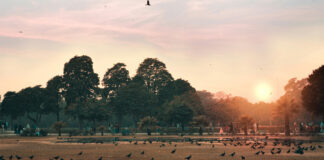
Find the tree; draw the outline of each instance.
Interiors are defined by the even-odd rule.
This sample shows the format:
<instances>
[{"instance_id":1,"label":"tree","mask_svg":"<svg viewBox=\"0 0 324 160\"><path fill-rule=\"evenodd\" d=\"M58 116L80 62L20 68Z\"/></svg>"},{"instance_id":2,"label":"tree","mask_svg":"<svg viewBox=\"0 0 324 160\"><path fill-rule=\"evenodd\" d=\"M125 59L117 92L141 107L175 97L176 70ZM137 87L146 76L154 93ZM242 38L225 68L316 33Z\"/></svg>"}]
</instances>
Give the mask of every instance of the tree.
<instances>
[{"instance_id":1,"label":"tree","mask_svg":"<svg viewBox=\"0 0 324 160\"><path fill-rule=\"evenodd\" d=\"M104 134L104 132L106 128L104 125L100 125L98 128L99 132L100 131L102 137Z\"/></svg>"},{"instance_id":2,"label":"tree","mask_svg":"<svg viewBox=\"0 0 324 160\"><path fill-rule=\"evenodd\" d=\"M19 101L18 105L20 105L23 109L27 115L27 118L33 122L34 124L38 125L40 121L43 114L47 114L51 112L51 108L50 107L45 105L46 97L46 92L45 88L41 88L41 87L42 86L38 85L34 87L28 87L24 89L23 89L18 93Z\"/></svg>"},{"instance_id":3,"label":"tree","mask_svg":"<svg viewBox=\"0 0 324 160\"><path fill-rule=\"evenodd\" d=\"M59 136L61 136L61 132L62 128L66 127L66 123L61 121L59 121L54 123L53 123L51 127L52 128L56 130L58 132Z\"/></svg>"},{"instance_id":4,"label":"tree","mask_svg":"<svg viewBox=\"0 0 324 160\"><path fill-rule=\"evenodd\" d=\"M105 120L108 120L110 116L110 111L106 104L103 100L91 99L86 102L84 107L82 109L81 116L82 118L93 122L93 126L95 129L97 121L98 122L101 122Z\"/></svg>"},{"instance_id":5,"label":"tree","mask_svg":"<svg viewBox=\"0 0 324 160\"><path fill-rule=\"evenodd\" d=\"M104 88L104 92L103 97L106 98L117 95L116 94L116 93L120 87L127 85L128 82L130 81L129 72L126 68L126 65L123 63L116 63L112 68L108 69L104 76L103 80L102 80Z\"/></svg>"},{"instance_id":6,"label":"tree","mask_svg":"<svg viewBox=\"0 0 324 160\"><path fill-rule=\"evenodd\" d=\"M254 122L253 118L252 118L248 116L244 115L242 116L241 116L240 120L240 124L243 130L245 135L248 135L248 129L252 127Z\"/></svg>"},{"instance_id":7,"label":"tree","mask_svg":"<svg viewBox=\"0 0 324 160\"><path fill-rule=\"evenodd\" d=\"M193 118L192 125L203 127L204 127L208 126L210 121L207 117L208 116L202 115L198 116L197 116Z\"/></svg>"},{"instance_id":8,"label":"tree","mask_svg":"<svg viewBox=\"0 0 324 160\"><path fill-rule=\"evenodd\" d=\"M60 121L60 112L62 109L64 105L63 94L64 83L63 78L62 76L55 76L47 82L46 93L47 98L46 103L47 106L52 109L55 114L56 112L57 120L58 121Z\"/></svg>"},{"instance_id":9,"label":"tree","mask_svg":"<svg viewBox=\"0 0 324 160\"><path fill-rule=\"evenodd\" d=\"M315 115L322 116L323 121L324 119L324 65L322 65L322 66L315 70L313 72L307 79L309 83L303 90L302 93L302 98L304 107L309 111L315 114Z\"/></svg>"},{"instance_id":10,"label":"tree","mask_svg":"<svg viewBox=\"0 0 324 160\"><path fill-rule=\"evenodd\" d=\"M239 119L238 118L240 113L238 106L244 105L242 106L246 107L245 103L245 99L243 99L239 97L228 97L224 99L219 99L215 98L214 94L211 93L207 91L198 91L197 93L200 98L202 107L203 109L204 115L206 115L212 122L217 123L219 122L224 124L225 123L232 122Z\"/></svg>"},{"instance_id":11,"label":"tree","mask_svg":"<svg viewBox=\"0 0 324 160\"><path fill-rule=\"evenodd\" d=\"M282 115L283 115L284 119L285 133L286 136L290 136L290 120L292 116L293 113L297 113L300 109L302 106L301 97L301 93L303 89L306 85L307 83L306 79L298 80L295 78L293 78L289 80L287 84L284 88L286 92L285 93L283 96L278 99L277 104L277 114Z\"/></svg>"},{"instance_id":12,"label":"tree","mask_svg":"<svg viewBox=\"0 0 324 160\"><path fill-rule=\"evenodd\" d=\"M0 112L4 115L10 116L11 122L11 127L12 129L13 120L16 120L19 116L23 116L25 112L21 105L19 105L19 98L17 93L12 91L8 91L4 96L4 98L1 104L1 108Z\"/></svg>"},{"instance_id":13,"label":"tree","mask_svg":"<svg viewBox=\"0 0 324 160\"><path fill-rule=\"evenodd\" d=\"M143 118L138 122L138 125L140 129L146 128L150 128L157 125L158 123L158 121L155 117L147 116Z\"/></svg>"},{"instance_id":14,"label":"tree","mask_svg":"<svg viewBox=\"0 0 324 160\"><path fill-rule=\"evenodd\" d=\"M149 89L149 91L157 95L161 89L161 88L165 86L171 81L173 81L173 78L169 72L167 71L166 66L164 63L155 58L147 58L142 62L137 70L137 72L136 76L140 76L143 78L145 86Z\"/></svg>"},{"instance_id":15,"label":"tree","mask_svg":"<svg viewBox=\"0 0 324 160\"><path fill-rule=\"evenodd\" d=\"M168 104L166 104L167 106L165 114L166 120L171 124L177 124L177 123L181 124L182 128L182 130L184 130L184 126L188 124L188 123L192 121L194 114L194 110L180 99L179 97L175 97L173 101L172 101Z\"/></svg>"},{"instance_id":16,"label":"tree","mask_svg":"<svg viewBox=\"0 0 324 160\"><path fill-rule=\"evenodd\" d=\"M162 104L168 101L170 101L172 100L174 96L179 96L190 92L191 93L195 93L196 91L191 85L188 81L182 79L178 79L174 81L169 81L165 87L162 87L160 91L158 96L159 98L159 104Z\"/></svg>"},{"instance_id":17,"label":"tree","mask_svg":"<svg viewBox=\"0 0 324 160\"><path fill-rule=\"evenodd\" d=\"M65 84L64 91L64 95L67 105L67 113L71 115L79 120L80 128L82 128L82 123L81 112L82 108L89 98L93 98L97 95L95 93L98 88L99 80L98 75L94 72L93 67L93 63L90 57L84 55L82 56L76 56L72 58L69 62L65 64L64 69L64 74L63 76Z\"/></svg>"},{"instance_id":18,"label":"tree","mask_svg":"<svg viewBox=\"0 0 324 160\"><path fill-rule=\"evenodd\" d=\"M124 115L130 115L134 120L134 122L136 122L141 118L145 116L152 115L153 110L156 103L156 99L155 95L151 94L147 88L144 85L141 80L141 77L134 77L132 81L126 86L121 87L117 92L116 97L112 99L112 103L113 111L117 116L119 124L121 124L123 114Z\"/></svg>"}]
</instances>

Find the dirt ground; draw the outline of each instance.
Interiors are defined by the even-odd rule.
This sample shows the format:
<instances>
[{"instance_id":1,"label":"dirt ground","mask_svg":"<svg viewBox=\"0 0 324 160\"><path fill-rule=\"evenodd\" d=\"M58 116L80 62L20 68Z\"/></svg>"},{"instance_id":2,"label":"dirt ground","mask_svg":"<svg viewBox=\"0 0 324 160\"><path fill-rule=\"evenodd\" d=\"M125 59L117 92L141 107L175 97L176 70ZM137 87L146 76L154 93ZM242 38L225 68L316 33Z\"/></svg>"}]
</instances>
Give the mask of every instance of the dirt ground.
<instances>
[{"instance_id":1,"label":"dirt ground","mask_svg":"<svg viewBox=\"0 0 324 160\"><path fill-rule=\"evenodd\" d=\"M289 148L290 150L293 146L289 147L280 145L275 147L283 149L281 154L271 154L270 150L275 146L270 143L263 149L252 150L251 146L238 146L228 145L224 146L223 142L201 142L201 145L193 144L189 142L173 142L172 144L159 142L149 143L143 144L143 141L139 141L137 145L126 142L118 142L118 145L110 143L97 144L95 143L87 143L83 144L77 143L57 143L59 140L55 137L32 137L2 137L0 140L0 157L2 154L6 160L11 155L18 155L27 160L29 156L34 155L34 160L47 160L57 156L66 160L97 160L100 156L104 160L125 160L129 159L136 160L150 160L154 157L154 160L181 160L190 155L192 156L191 160L240 160L244 156L246 160L324 160L324 148L318 148L313 151L306 151L303 155L292 153L286 153ZM303 144L304 147L312 145L316 146L320 145L324 146L323 141ZM265 154L256 155L255 153L260 150L264 150ZM132 153L130 159L125 155ZM173 155L171 151L175 149L177 149ZM234 152L236 152L234 156L229 155ZM225 156L219 156L225 152ZM78 155L81 151L83 155ZM166 145L161 147L161 144L165 144Z\"/></svg>"}]
</instances>

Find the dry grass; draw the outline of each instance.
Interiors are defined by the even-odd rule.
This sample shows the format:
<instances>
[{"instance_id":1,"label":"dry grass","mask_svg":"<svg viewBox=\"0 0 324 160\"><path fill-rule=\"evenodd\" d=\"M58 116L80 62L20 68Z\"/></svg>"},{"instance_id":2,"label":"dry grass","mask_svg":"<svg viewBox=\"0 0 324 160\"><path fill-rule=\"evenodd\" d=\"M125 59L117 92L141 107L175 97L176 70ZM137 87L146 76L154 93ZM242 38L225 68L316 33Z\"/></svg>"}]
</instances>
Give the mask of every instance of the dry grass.
<instances>
[{"instance_id":1,"label":"dry grass","mask_svg":"<svg viewBox=\"0 0 324 160\"><path fill-rule=\"evenodd\" d=\"M280 155L273 155L269 152L272 146L268 146L264 149L265 155L256 156L254 151L251 150L250 146L244 146L236 147L227 145L226 147L221 143L213 143L215 147L213 149L211 143L204 143L200 146L186 142L185 143L172 143L170 146L167 142L165 147L160 147L161 142L150 144L141 144L144 142L141 142L137 145L131 144L127 142L121 142L116 146L113 144L108 143L100 144L92 144L56 143L56 137L35 138L23 137L12 137L8 138L0 138L0 155L4 155L6 159L12 154L13 155L17 154L27 160L29 155L34 155L36 160L48 160L48 159L58 155L62 157L66 160L74 159L75 160L95 160L102 156L104 160L125 160L129 159L138 160L150 160L153 156L155 160L183 160L187 155L192 155L192 160L237 160L241 159L241 155L245 156L247 160L276 160L274 159L283 160L305 160L309 159L314 160L324 160L324 149L318 149L314 151L308 151L303 155L298 155L293 153L287 154L288 147L279 146L284 150ZM232 158L229 154L236 151L236 155ZM220 154L226 151L226 156L221 158ZM127 159L126 155L132 152L132 157ZM308 146L321 143L313 143L311 144L304 144L304 146ZM83 150L83 154L80 156L76 155ZM176 148L175 154L169 153ZM144 155L140 154L144 150ZM177 144L177 147L173 146Z\"/></svg>"}]
</instances>

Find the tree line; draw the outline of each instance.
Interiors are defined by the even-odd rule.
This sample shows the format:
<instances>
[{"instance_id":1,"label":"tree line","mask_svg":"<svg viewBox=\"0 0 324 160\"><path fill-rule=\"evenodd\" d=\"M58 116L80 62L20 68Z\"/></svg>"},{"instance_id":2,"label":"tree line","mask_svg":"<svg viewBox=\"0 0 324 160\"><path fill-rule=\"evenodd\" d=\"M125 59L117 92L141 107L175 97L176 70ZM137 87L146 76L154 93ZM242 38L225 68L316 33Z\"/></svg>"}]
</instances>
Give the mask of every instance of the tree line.
<instances>
[{"instance_id":1,"label":"tree line","mask_svg":"<svg viewBox=\"0 0 324 160\"><path fill-rule=\"evenodd\" d=\"M63 75L58 75L49 80L45 88L43 88L39 85L25 88L18 92L9 91L4 96L3 102L1 104L1 114L10 117L12 121L22 116L26 116L30 120L37 125L41 120L43 115L52 113L56 114L57 121L60 121L60 114L62 113L74 119L78 120L80 128L82 128L85 120L94 124L113 119L120 125L126 117L132 120L136 126L138 121L143 118L148 116L157 118L161 125L172 125L178 123L186 125L196 116L203 114L201 103L198 94L188 81L181 79L174 79L167 69L165 64L156 58L148 58L143 61L138 68L135 76L131 77L124 63L116 63L113 67L108 69L101 81L98 74L94 72L92 59L85 55L81 56L75 56L65 63ZM103 87L99 87L100 82Z\"/></svg>"},{"instance_id":2,"label":"tree line","mask_svg":"<svg viewBox=\"0 0 324 160\"><path fill-rule=\"evenodd\" d=\"M174 126L179 123L183 128L187 125L207 125L210 123L219 123L224 124L236 121L244 114L252 116L260 121L266 121L265 116L272 112L275 108L277 115L285 120L285 124L289 126L293 113L308 113L324 117L324 65L317 69L306 79L301 80L291 79L285 87L286 93L275 102L269 103L259 103L253 104L244 98L227 96L220 98L215 97L215 95L207 91L197 91L188 81L181 79L174 79L167 69L165 64L156 58L146 58L138 67L135 75L131 77L124 63L117 63L107 70L101 81L98 74L94 72L92 59L88 56L85 55L72 57L64 66L63 75L58 75L49 80L44 88L39 85L22 89L18 92L8 91L4 96L0 109L0 115L10 117L11 122L20 117L26 117L36 125L40 123L43 116L50 114L56 114L56 121L61 121L61 114L70 118L78 121L80 128L83 128L85 122L91 122L95 127L104 122L108 121L122 126L125 120L133 122L132 126L137 126L139 121L147 119L153 119L161 126Z\"/></svg>"}]
</instances>

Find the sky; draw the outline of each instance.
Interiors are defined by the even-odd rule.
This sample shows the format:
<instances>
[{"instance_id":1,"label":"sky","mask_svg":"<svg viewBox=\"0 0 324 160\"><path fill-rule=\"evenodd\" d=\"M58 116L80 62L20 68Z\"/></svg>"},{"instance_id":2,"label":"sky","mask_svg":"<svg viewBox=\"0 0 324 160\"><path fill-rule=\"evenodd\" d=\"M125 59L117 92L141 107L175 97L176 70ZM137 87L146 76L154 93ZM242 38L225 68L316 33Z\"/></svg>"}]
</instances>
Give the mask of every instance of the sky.
<instances>
[{"instance_id":1,"label":"sky","mask_svg":"<svg viewBox=\"0 0 324 160\"><path fill-rule=\"evenodd\" d=\"M214 93L221 91L232 95L245 97L252 102L264 101L269 102L274 101L284 93L283 86L292 78L305 78L315 69L324 64L324 1L320 0L150 0L152 6L145 6L147 0L15 0L1 0L0 5L0 95L4 95L8 91L18 91L26 87L40 85L45 86L47 81L56 75L62 75L64 64L76 55L87 55L91 57L94 63L94 70L102 78L105 72L117 62L122 62L126 64L131 76L135 74L138 66L146 57L157 58L166 64L167 68L174 78L181 78L187 80L198 90L207 90ZM265 91L270 93L265 97L260 97Z\"/></svg>"}]
</instances>

